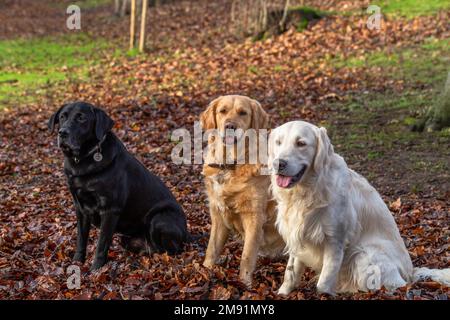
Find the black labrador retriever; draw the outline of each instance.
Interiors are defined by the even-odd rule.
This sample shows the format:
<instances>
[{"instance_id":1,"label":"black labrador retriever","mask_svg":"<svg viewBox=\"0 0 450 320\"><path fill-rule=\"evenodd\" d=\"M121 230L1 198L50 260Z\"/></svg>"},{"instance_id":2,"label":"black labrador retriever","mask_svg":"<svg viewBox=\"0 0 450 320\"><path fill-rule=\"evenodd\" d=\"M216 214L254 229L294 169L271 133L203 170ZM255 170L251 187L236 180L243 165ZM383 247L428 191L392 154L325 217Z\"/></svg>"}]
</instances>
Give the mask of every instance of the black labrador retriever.
<instances>
[{"instance_id":1,"label":"black labrador retriever","mask_svg":"<svg viewBox=\"0 0 450 320\"><path fill-rule=\"evenodd\" d=\"M141 162L128 152L123 144L111 130L114 122L104 111L88 103L76 102L63 105L49 120L48 127L53 133L55 125L59 123L58 144L65 156L64 167L69 187L75 203L77 218L77 246L74 260L84 262L91 223L100 228L100 232L92 270L98 269L106 263L108 252L114 232L122 233L122 245L133 252L145 249L155 252L166 252L173 254L180 252L184 243L190 240L184 213L172 194L159 178L148 171Z\"/></svg>"}]
</instances>

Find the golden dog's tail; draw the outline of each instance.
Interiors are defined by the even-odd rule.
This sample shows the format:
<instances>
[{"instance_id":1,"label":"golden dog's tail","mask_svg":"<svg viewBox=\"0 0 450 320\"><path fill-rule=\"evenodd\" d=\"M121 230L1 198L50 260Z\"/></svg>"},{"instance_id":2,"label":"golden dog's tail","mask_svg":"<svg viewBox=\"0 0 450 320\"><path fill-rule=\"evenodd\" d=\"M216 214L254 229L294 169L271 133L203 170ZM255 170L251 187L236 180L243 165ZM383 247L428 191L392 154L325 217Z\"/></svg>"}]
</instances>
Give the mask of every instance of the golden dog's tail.
<instances>
[{"instance_id":1,"label":"golden dog's tail","mask_svg":"<svg viewBox=\"0 0 450 320\"><path fill-rule=\"evenodd\" d=\"M415 282L416 281L422 280L428 278L432 279L434 281L438 282L443 285L450 287L450 268L444 269L431 269L424 267L421 268L414 268L413 278Z\"/></svg>"}]
</instances>

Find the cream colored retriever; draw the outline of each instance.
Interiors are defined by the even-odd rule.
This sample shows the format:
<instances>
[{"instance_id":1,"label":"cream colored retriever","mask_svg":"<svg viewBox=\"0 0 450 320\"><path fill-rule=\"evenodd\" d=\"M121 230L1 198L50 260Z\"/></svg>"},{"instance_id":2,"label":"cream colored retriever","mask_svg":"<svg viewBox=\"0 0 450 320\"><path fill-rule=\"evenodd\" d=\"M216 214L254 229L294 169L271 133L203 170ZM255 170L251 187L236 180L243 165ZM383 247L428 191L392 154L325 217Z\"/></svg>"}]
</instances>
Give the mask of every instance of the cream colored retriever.
<instances>
[{"instance_id":1,"label":"cream colored retriever","mask_svg":"<svg viewBox=\"0 0 450 320\"><path fill-rule=\"evenodd\" d=\"M211 102L200 118L203 129L217 131L217 135L211 135L208 140L208 149L203 170L208 197L211 220L211 232L204 263L205 267L211 267L216 263L230 234L237 234L244 240L244 244L240 266L240 278L245 284L250 285L252 280L252 275L256 265L258 253L270 256L280 255L285 245L275 226L276 213L275 208L275 202L269 194L270 182L270 176L261 174L262 165L260 161L251 164L248 159L242 163L237 163L242 153L248 156L249 144L245 144L245 148L236 147L246 138L245 131L267 129L269 125L269 117L258 102L245 96L231 95L220 97Z\"/></svg>"},{"instance_id":2,"label":"cream colored retriever","mask_svg":"<svg viewBox=\"0 0 450 320\"><path fill-rule=\"evenodd\" d=\"M431 270L426 268L414 269L408 253L392 215L380 196L365 178L348 168L343 158L335 153L324 128L319 128L309 123L301 121L293 121L285 124L272 131L269 141L269 163L272 167L272 186L274 195L278 203L277 226L286 243L289 259L286 269L283 283L279 290L279 294L287 295L298 286L305 266L313 268L319 275L317 286L318 291L324 293L367 291L384 286L388 289L395 289L419 278L429 277L446 285L450 285L450 269L440 270Z\"/></svg>"}]
</instances>

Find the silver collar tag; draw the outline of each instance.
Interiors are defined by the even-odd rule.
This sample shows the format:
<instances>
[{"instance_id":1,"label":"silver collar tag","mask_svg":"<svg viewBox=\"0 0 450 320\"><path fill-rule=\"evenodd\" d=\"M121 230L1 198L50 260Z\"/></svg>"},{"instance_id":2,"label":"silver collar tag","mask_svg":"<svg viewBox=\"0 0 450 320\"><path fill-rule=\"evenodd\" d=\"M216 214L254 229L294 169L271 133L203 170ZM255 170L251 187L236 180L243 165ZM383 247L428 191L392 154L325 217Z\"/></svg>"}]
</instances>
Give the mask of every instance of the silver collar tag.
<instances>
[{"instance_id":1,"label":"silver collar tag","mask_svg":"<svg viewBox=\"0 0 450 320\"><path fill-rule=\"evenodd\" d=\"M93 159L97 162L98 162L102 161L103 157L101 153L98 150L95 154L94 152Z\"/></svg>"}]
</instances>

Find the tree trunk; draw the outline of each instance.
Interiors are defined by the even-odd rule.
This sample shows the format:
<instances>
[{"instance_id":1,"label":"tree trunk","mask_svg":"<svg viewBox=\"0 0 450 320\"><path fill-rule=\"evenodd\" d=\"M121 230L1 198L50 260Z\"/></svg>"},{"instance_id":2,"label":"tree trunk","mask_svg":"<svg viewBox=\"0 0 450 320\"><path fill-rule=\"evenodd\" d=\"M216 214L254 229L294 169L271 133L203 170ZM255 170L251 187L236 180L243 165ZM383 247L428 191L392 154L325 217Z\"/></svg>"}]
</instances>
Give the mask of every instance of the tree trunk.
<instances>
[{"instance_id":1,"label":"tree trunk","mask_svg":"<svg viewBox=\"0 0 450 320\"><path fill-rule=\"evenodd\" d=\"M129 48L131 51L134 47L135 39L135 28L136 10L136 0L131 0L131 4L130 23L130 41Z\"/></svg>"},{"instance_id":2,"label":"tree trunk","mask_svg":"<svg viewBox=\"0 0 450 320\"><path fill-rule=\"evenodd\" d=\"M120 15L120 0L115 0L114 3L114 14L116 15Z\"/></svg>"},{"instance_id":3,"label":"tree trunk","mask_svg":"<svg viewBox=\"0 0 450 320\"><path fill-rule=\"evenodd\" d=\"M126 14L128 2L130 0L122 0L122 6L120 12L120 17L124 17Z\"/></svg>"},{"instance_id":4,"label":"tree trunk","mask_svg":"<svg viewBox=\"0 0 450 320\"><path fill-rule=\"evenodd\" d=\"M285 2L284 10L283 11L283 15L279 24L280 30L284 31L286 27L286 25L285 27L287 17L290 4L290 2L291 1L287 0Z\"/></svg>"},{"instance_id":5,"label":"tree trunk","mask_svg":"<svg viewBox=\"0 0 450 320\"><path fill-rule=\"evenodd\" d=\"M142 5L141 27L140 33L139 50L140 52L144 52L145 48L145 43L146 19L148 4L148 0L143 0Z\"/></svg>"},{"instance_id":6,"label":"tree trunk","mask_svg":"<svg viewBox=\"0 0 450 320\"><path fill-rule=\"evenodd\" d=\"M236 19L235 15L236 7L236 1L238 0L233 0L231 6L231 21L234 23Z\"/></svg>"}]
</instances>

